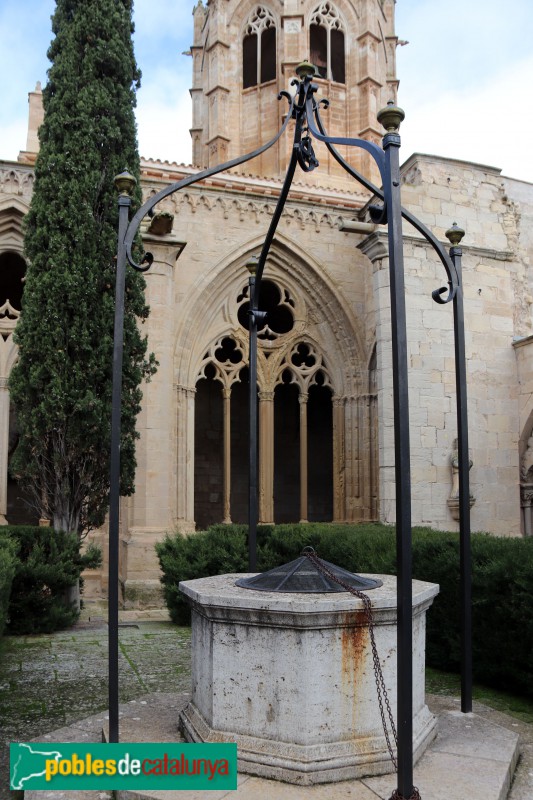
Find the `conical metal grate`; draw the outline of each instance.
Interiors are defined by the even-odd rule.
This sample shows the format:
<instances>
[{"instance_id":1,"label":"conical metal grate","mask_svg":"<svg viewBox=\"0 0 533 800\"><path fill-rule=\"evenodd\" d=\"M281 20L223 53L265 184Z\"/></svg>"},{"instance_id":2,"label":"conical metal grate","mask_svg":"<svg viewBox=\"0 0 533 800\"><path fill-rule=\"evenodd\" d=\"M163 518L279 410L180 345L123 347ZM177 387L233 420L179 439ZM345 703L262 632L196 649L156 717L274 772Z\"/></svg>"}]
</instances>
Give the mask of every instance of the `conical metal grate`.
<instances>
[{"instance_id":1,"label":"conical metal grate","mask_svg":"<svg viewBox=\"0 0 533 800\"><path fill-rule=\"evenodd\" d=\"M320 572L318 568L306 555L302 554L299 558L263 573L249 578L241 578L236 581L235 585L240 587L268 592L317 593L346 592L345 588ZM382 585L382 581L357 575L329 562L321 560L322 564L333 574L351 587L360 591L367 591ZM304 548L303 553L308 550L314 553L313 548Z\"/></svg>"}]
</instances>

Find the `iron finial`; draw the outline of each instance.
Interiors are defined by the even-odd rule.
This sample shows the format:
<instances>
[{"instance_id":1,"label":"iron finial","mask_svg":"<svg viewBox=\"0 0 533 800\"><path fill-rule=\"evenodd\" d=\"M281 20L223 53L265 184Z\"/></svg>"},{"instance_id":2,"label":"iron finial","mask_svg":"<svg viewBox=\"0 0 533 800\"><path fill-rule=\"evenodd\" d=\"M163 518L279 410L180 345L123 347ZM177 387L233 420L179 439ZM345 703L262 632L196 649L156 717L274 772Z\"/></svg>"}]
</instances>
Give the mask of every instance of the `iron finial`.
<instances>
[{"instance_id":1,"label":"iron finial","mask_svg":"<svg viewBox=\"0 0 533 800\"><path fill-rule=\"evenodd\" d=\"M387 106L379 111L377 115L377 119L389 133L394 133L398 131L401 123L405 117L405 112L399 107L394 104L394 101L390 100L387 104Z\"/></svg>"},{"instance_id":2,"label":"iron finial","mask_svg":"<svg viewBox=\"0 0 533 800\"><path fill-rule=\"evenodd\" d=\"M259 261L258 256L252 256L245 264L246 268L251 276L255 276L257 272L258 266Z\"/></svg>"},{"instance_id":3,"label":"iron finial","mask_svg":"<svg viewBox=\"0 0 533 800\"><path fill-rule=\"evenodd\" d=\"M456 222L454 222L451 228L448 229L445 234L448 239L453 246L459 245L461 241L465 234L465 230L458 226Z\"/></svg>"},{"instance_id":4,"label":"iron finial","mask_svg":"<svg viewBox=\"0 0 533 800\"><path fill-rule=\"evenodd\" d=\"M304 60L295 69L296 73L301 80L305 79L308 76L312 78L316 75L316 69L314 65L308 61Z\"/></svg>"},{"instance_id":5,"label":"iron finial","mask_svg":"<svg viewBox=\"0 0 533 800\"><path fill-rule=\"evenodd\" d=\"M134 176L130 174L127 170L125 170L114 178L114 183L115 187L120 194L124 194L130 196L132 195L135 186L137 182Z\"/></svg>"}]
</instances>

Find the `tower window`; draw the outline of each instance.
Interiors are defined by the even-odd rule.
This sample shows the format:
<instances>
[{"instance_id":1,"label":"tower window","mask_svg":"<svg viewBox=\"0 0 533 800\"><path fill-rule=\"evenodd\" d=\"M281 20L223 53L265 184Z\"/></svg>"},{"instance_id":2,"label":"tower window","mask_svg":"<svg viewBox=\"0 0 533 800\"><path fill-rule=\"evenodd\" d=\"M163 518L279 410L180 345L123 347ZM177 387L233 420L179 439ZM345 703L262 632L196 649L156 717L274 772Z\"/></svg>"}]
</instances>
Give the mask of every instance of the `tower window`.
<instances>
[{"instance_id":1,"label":"tower window","mask_svg":"<svg viewBox=\"0 0 533 800\"><path fill-rule=\"evenodd\" d=\"M329 2L322 2L312 14L310 26L310 60L316 67L320 77L345 84L345 40L343 26L336 8Z\"/></svg>"},{"instance_id":2,"label":"tower window","mask_svg":"<svg viewBox=\"0 0 533 800\"><path fill-rule=\"evenodd\" d=\"M252 14L246 27L243 42L243 88L247 88L276 79L276 33L274 17L268 9L259 5Z\"/></svg>"}]
</instances>

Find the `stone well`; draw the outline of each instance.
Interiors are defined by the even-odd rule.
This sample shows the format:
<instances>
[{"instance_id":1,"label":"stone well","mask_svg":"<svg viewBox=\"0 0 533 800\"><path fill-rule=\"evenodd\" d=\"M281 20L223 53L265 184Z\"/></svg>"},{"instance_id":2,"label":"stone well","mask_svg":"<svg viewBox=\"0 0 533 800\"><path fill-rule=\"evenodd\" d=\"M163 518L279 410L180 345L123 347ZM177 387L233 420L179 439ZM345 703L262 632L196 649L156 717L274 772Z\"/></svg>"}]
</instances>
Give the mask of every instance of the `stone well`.
<instances>
[{"instance_id":1,"label":"stone well","mask_svg":"<svg viewBox=\"0 0 533 800\"><path fill-rule=\"evenodd\" d=\"M368 629L365 623L362 601L345 591L337 594L305 594L258 592L235 586L235 580L243 575L226 575L181 582L180 587L192 606L192 698L180 715L179 725L186 739L192 742L237 741L239 771L303 785L356 778L393 772L379 712ZM436 721L425 704L425 614L439 590L436 584L413 580L413 745L415 763L436 734ZM372 601L377 648L392 710L396 711L396 577L379 575L384 585L367 592Z\"/></svg>"}]
</instances>

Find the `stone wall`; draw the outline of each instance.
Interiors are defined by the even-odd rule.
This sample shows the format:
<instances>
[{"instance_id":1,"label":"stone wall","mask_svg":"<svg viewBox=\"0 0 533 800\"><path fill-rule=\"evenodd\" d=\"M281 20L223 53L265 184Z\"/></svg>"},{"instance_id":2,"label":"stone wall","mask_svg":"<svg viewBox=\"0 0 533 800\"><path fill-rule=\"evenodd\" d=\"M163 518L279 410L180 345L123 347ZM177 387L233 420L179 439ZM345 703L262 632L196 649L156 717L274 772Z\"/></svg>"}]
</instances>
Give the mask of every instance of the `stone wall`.
<instances>
[{"instance_id":1,"label":"stone wall","mask_svg":"<svg viewBox=\"0 0 533 800\"><path fill-rule=\"evenodd\" d=\"M403 167L402 201L444 242L446 229L455 221L467 231L462 243L470 450L472 459L471 490L475 500L471 513L473 530L486 530L502 535L517 535L520 531L518 442L521 428L518 398L519 388L516 361L512 346L513 337L531 330L530 302L524 299L530 278L527 262L521 257L520 232L515 226L516 211L497 169L428 156L414 155ZM410 362L411 446L413 493L413 522L445 529L457 528L447 503L451 488L451 457L456 436L455 385L452 306L438 306L431 298L432 291L446 284L446 273L430 247L404 222L407 309ZM378 299L378 358L380 381L380 432L381 518L386 521L394 520L392 387L388 327L389 313L387 261L378 259L373 279Z\"/></svg>"}]
</instances>

